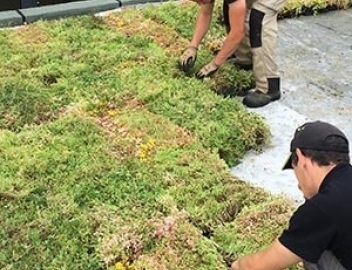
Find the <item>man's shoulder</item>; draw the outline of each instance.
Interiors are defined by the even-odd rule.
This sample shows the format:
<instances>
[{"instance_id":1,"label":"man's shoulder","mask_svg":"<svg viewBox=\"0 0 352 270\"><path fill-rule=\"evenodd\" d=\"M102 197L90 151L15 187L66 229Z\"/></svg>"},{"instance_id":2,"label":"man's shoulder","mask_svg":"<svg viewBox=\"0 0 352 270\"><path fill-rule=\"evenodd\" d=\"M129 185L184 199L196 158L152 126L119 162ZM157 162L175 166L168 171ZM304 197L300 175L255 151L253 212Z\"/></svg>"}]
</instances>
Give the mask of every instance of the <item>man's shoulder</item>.
<instances>
[{"instance_id":1,"label":"man's shoulder","mask_svg":"<svg viewBox=\"0 0 352 270\"><path fill-rule=\"evenodd\" d=\"M331 200L336 199L344 199L345 196L350 197L352 190L352 166L349 164L339 164L329 172L321 184L319 190L318 194L314 198L314 200L322 200L327 199Z\"/></svg>"},{"instance_id":2,"label":"man's shoulder","mask_svg":"<svg viewBox=\"0 0 352 270\"><path fill-rule=\"evenodd\" d=\"M352 166L348 165L340 167L332 176L328 183L325 186L319 193L309 200L310 206L318 209L326 214L331 217L342 217L346 215L352 215L352 204L350 203L352 191Z\"/></svg>"}]
</instances>

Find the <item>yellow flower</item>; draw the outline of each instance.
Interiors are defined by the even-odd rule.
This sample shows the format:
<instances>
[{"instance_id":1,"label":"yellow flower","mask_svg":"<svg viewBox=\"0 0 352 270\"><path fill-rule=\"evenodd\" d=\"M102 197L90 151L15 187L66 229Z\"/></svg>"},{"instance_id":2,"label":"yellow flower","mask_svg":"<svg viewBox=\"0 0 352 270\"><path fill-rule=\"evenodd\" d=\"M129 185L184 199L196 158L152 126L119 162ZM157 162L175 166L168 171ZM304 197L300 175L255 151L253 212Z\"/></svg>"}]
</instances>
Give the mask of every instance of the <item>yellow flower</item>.
<instances>
[{"instance_id":1,"label":"yellow flower","mask_svg":"<svg viewBox=\"0 0 352 270\"><path fill-rule=\"evenodd\" d=\"M117 262L115 265L115 269L118 270L125 270L125 268L122 262Z\"/></svg>"},{"instance_id":2,"label":"yellow flower","mask_svg":"<svg viewBox=\"0 0 352 270\"><path fill-rule=\"evenodd\" d=\"M117 27L120 28L124 26L124 22L119 21L117 24Z\"/></svg>"},{"instance_id":3,"label":"yellow flower","mask_svg":"<svg viewBox=\"0 0 352 270\"><path fill-rule=\"evenodd\" d=\"M140 159L144 160L150 157L152 154L155 148L155 140L153 139L149 139L146 143L142 143L139 147L139 149L138 154L137 154Z\"/></svg>"}]
</instances>

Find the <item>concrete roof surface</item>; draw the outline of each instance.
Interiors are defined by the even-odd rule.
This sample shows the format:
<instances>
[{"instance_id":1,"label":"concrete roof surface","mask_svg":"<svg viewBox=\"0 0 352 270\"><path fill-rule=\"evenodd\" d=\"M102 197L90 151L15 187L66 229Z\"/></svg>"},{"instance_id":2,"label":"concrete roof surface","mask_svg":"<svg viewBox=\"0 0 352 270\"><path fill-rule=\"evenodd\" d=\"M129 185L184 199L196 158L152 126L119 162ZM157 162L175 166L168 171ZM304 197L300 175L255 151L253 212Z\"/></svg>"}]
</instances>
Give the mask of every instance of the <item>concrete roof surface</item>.
<instances>
[{"instance_id":1,"label":"concrete roof surface","mask_svg":"<svg viewBox=\"0 0 352 270\"><path fill-rule=\"evenodd\" d=\"M302 17L291 19L279 20L279 31L277 56L282 80L282 98L264 107L250 110L264 117L271 129L273 137L269 146L260 153L252 152L247 154L240 165L232 168L231 172L238 177L257 186L263 187L274 194L284 194L298 203L303 202L303 197L297 186L297 182L292 170L280 170L289 154L289 145L295 129L302 123L313 120L320 120L330 122L343 130L351 142L352 138L352 36L350 24L352 20L352 10L340 10L314 16Z\"/></svg>"}]
</instances>

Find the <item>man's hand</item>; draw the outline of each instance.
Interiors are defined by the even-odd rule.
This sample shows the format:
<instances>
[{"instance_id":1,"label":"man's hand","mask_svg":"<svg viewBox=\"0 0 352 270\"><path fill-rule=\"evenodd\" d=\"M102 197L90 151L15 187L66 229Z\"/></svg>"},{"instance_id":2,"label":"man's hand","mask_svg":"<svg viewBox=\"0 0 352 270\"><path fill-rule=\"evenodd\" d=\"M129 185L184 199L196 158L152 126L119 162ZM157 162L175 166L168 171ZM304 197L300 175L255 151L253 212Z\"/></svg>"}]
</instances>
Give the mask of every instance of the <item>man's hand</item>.
<instances>
[{"instance_id":1,"label":"man's hand","mask_svg":"<svg viewBox=\"0 0 352 270\"><path fill-rule=\"evenodd\" d=\"M238 261L234 261L231 265L231 270L238 270L239 268Z\"/></svg>"},{"instance_id":2,"label":"man's hand","mask_svg":"<svg viewBox=\"0 0 352 270\"><path fill-rule=\"evenodd\" d=\"M255 269L259 270L272 269L286 269L302 260L301 258L300 258L287 248L280 243L279 240L275 240L270 246L263 250L253 254L245 256L235 261L231 265L231 270L246 270Z\"/></svg>"},{"instance_id":3,"label":"man's hand","mask_svg":"<svg viewBox=\"0 0 352 270\"><path fill-rule=\"evenodd\" d=\"M196 78L201 79L202 79L206 77L210 77L215 74L219 67L220 66L216 65L214 61L212 61L206 65L200 70L195 74Z\"/></svg>"},{"instance_id":4,"label":"man's hand","mask_svg":"<svg viewBox=\"0 0 352 270\"><path fill-rule=\"evenodd\" d=\"M180 67L182 71L187 72L193 67L196 61L197 57L197 48L192 46L189 46L183 53L180 59Z\"/></svg>"}]
</instances>

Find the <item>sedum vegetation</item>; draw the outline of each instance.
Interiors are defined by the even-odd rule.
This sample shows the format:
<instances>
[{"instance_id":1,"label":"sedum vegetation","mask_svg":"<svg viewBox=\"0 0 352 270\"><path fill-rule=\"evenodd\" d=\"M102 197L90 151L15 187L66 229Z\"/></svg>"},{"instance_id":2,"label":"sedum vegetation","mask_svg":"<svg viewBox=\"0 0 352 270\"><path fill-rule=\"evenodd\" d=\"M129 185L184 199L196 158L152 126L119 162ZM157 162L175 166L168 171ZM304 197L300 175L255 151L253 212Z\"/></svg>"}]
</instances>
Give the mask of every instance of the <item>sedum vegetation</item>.
<instances>
[{"instance_id":1,"label":"sedum vegetation","mask_svg":"<svg viewBox=\"0 0 352 270\"><path fill-rule=\"evenodd\" d=\"M260 150L271 137L268 128L259 116L249 112L235 99L223 95L221 88L229 85L238 90L253 85L251 73L236 70L228 64L211 80L197 81L192 74L203 65L220 46L224 31L216 21L200 50L196 68L189 74L183 74L176 67L177 59L188 43L196 14L197 5L168 3L161 6L142 9L128 9L102 17L86 16L48 22L42 21L19 28L1 30L0 35L1 64L0 69L0 210L0 269L115 269L119 270L210 269L226 269L237 256L261 249L272 241L286 225L292 209L290 202L282 198L274 197L231 176L228 167L238 164L248 150Z\"/></svg>"},{"instance_id":2,"label":"sedum vegetation","mask_svg":"<svg viewBox=\"0 0 352 270\"><path fill-rule=\"evenodd\" d=\"M342 9L346 9L352 6L352 0L287 0L284 8L281 12L280 16L281 18L288 17L294 17L304 15L315 15L319 13L323 13L329 11Z\"/></svg>"}]
</instances>

